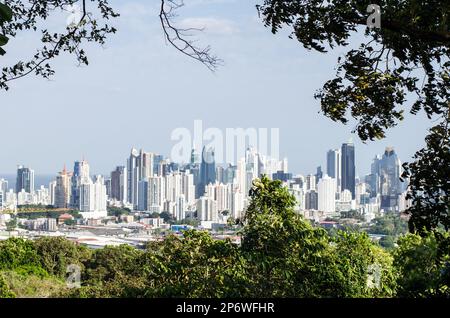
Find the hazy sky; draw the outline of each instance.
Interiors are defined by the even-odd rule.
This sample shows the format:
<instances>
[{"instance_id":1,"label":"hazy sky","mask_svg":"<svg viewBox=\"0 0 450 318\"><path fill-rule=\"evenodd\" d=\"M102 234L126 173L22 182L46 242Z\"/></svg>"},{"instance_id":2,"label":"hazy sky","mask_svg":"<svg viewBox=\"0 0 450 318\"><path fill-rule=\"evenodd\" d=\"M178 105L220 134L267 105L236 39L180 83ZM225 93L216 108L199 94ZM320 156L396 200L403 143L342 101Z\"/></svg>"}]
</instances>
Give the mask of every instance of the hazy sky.
<instances>
[{"instance_id":1,"label":"hazy sky","mask_svg":"<svg viewBox=\"0 0 450 318\"><path fill-rule=\"evenodd\" d=\"M305 50L297 41L288 39L287 33L272 35L259 20L254 5L259 1L217 0L185 0L186 5L179 13L178 22L184 26L203 26L207 29L199 37L200 43L210 44L214 52L226 62L214 75L198 63L183 56L165 43L158 18L159 0L125 1L110 0L111 5L122 15L114 22L119 32L109 38L106 47L88 46L89 67L79 67L72 56L62 56L53 62L57 73L50 81L31 76L12 83L9 92L0 92L0 130L2 134L0 153L0 173L14 173L17 164L29 165L38 174L54 174L66 164L72 168L73 161L84 156L90 163L92 172L108 173L117 165L124 164L132 146L167 155L176 142L170 140L171 132L179 126L193 130L194 120L201 119L205 128L216 127L221 129L241 127L280 128L280 153L289 158L289 168L293 173L313 173L318 165L325 165L326 150L338 147L350 138L355 139L358 174L362 176L370 169L370 163L375 154L383 152L386 146L394 146L402 161L407 161L421 145L430 122L423 116L407 117L406 121L388 133L388 138L363 145L351 131L353 127L334 123L319 113L319 102L312 97L326 80L334 77L337 58L344 50L323 54ZM8 54L0 59L0 65L13 62L18 56L30 56L34 52L39 34L30 33L16 38L6 47ZM51 26L64 25L66 16L51 21Z\"/></svg>"}]
</instances>

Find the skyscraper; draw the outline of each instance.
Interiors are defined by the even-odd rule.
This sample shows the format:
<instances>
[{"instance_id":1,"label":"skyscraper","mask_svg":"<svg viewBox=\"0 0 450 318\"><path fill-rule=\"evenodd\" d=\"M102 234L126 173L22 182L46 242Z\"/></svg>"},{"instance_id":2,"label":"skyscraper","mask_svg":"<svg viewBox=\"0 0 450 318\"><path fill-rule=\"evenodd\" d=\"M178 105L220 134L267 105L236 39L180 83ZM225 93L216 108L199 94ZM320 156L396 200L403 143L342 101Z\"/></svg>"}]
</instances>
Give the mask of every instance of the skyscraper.
<instances>
[{"instance_id":1,"label":"skyscraper","mask_svg":"<svg viewBox=\"0 0 450 318\"><path fill-rule=\"evenodd\" d=\"M311 174L306 176L306 190L308 191L312 190L316 190L316 186L317 184L316 180L316 176Z\"/></svg>"},{"instance_id":2,"label":"skyscraper","mask_svg":"<svg viewBox=\"0 0 450 318\"><path fill-rule=\"evenodd\" d=\"M5 196L8 191L8 181L2 178L1 180L0 178L0 192L4 192L3 193Z\"/></svg>"},{"instance_id":3,"label":"skyscraper","mask_svg":"<svg viewBox=\"0 0 450 318\"><path fill-rule=\"evenodd\" d=\"M63 169L56 178L55 195L55 207L60 208L68 208L70 203L71 191L71 181L72 173L67 171L65 165Z\"/></svg>"},{"instance_id":4,"label":"skyscraper","mask_svg":"<svg viewBox=\"0 0 450 318\"><path fill-rule=\"evenodd\" d=\"M131 151L130 156L127 161L127 199L130 204L131 202L136 209L138 204L139 198L139 190L138 192L139 182L142 180L150 177L154 175L154 154L152 153L144 152L142 149L139 153L134 147Z\"/></svg>"},{"instance_id":5,"label":"skyscraper","mask_svg":"<svg viewBox=\"0 0 450 318\"><path fill-rule=\"evenodd\" d=\"M217 166L216 169L216 181L220 182L218 183L222 183L224 182L224 178L225 170L222 166Z\"/></svg>"},{"instance_id":6,"label":"skyscraper","mask_svg":"<svg viewBox=\"0 0 450 318\"><path fill-rule=\"evenodd\" d=\"M139 191L138 198L138 205L137 209L140 211L148 211L148 189L149 183L147 178L139 181L138 186L138 193Z\"/></svg>"},{"instance_id":7,"label":"skyscraper","mask_svg":"<svg viewBox=\"0 0 450 318\"><path fill-rule=\"evenodd\" d=\"M339 191L340 191L341 183L341 153L340 149L332 149L334 150L329 150L327 153L327 169L326 173L332 178L336 179L338 190Z\"/></svg>"},{"instance_id":8,"label":"skyscraper","mask_svg":"<svg viewBox=\"0 0 450 318\"><path fill-rule=\"evenodd\" d=\"M165 191L164 193L165 185L165 179L160 176L155 176L148 179L148 194L147 205L148 203L147 209L148 211L160 213L162 211L163 205L165 198Z\"/></svg>"},{"instance_id":9,"label":"skyscraper","mask_svg":"<svg viewBox=\"0 0 450 318\"><path fill-rule=\"evenodd\" d=\"M191 151L190 164L193 165L200 163L199 156L196 150L195 149L194 147Z\"/></svg>"},{"instance_id":10,"label":"skyscraper","mask_svg":"<svg viewBox=\"0 0 450 318\"><path fill-rule=\"evenodd\" d=\"M16 185L16 193L18 193L22 191L22 189L26 192L31 194L34 193L34 170L27 168L23 166L18 166L17 172Z\"/></svg>"},{"instance_id":11,"label":"skyscraper","mask_svg":"<svg viewBox=\"0 0 450 318\"><path fill-rule=\"evenodd\" d=\"M315 190L311 190L305 193L305 209L308 210L318 210L318 194Z\"/></svg>"},{"instance_id":12,"label":"skyscraper","mask_svg":"<svg viewBox=\"0 0 450 318\"><path fill-rule=\"evenodd\" d=\"M381 208L387 210L393 210L398 207L398 197L403 191L403 185L400 179L402 172L402 166L400 161L397 155L392 147L387 147L379 163L379 171L378 171L380 183L380 187L379 192L381 195Z\"/></svg>"},{"instance_id":13,"label":"skyscraper","mask_svg":"<svg viewBox=\"0 0 450 318\"><path fill-rule=\"evenodd\" d=\"M319 180L323 177L323 173L322 168L321 166L318 166L316 170L315 179L316 177L316 182L317 184Z\"/></svg>"},{"instance_id":14,"label":"skyscraper","mask_svg":"<svg viewBox=\"0 0 450 318\"><path fill-rule=\"evenodd\" d=\"M154 154L149 152L145 152L141 149L138 159L139 175L139 179L141 180L153 176L154 172Z\"/></svg>"},{"instance_id":15,"label":"skyscraper","mask_svg":"<svg viewBox=\"0 0 450 318\"><path fill-rule=\"evenodd\" d=\"M137 205L138 189L138 183L139 181L137 164L138 166L138 159L139 153L137 149L133 148L131 151L130 157L127 160L127 188L127 201L133 205Z\"/></svg>"},{"instance_id":16,"label":"skyscraper","mask_svg":"<svg viewBox=\"0 0 450 318\"><path fill-rule=\"evenodd\" d=\"M87 161L83 159L82 161L75 161L73 174L71 178L71 189L70 206L73 208L78 209L80 205L80 188L81 184L86 183L89 178L90 180L90 169L89 165Z\"/></svg>"},{"instance_id":17,"label":"skyscraper","mask_svg":"<svg viewBox=\"0 0 450 318\"><path fill-rule=\"evenodd\" d=\"M123 166L117 166L115 170L111 172L111 199L114 199L121 202L126 202L127 196L127 169Z\"/></svg>"},{"instance_id":18,"label":"skyscraper","mask_svg":"<svg viewBox=\"0 0 450 318\"><path fill-rule=\"evenodd\" d=\"M355 149L354 145L350 140L350 142L342 144L341 151L341 171L342 175L341 186L341 191L348 189L352 194L352 198L355 199L355 184L356 174L355 169L356 171L355 164Z\"/></svg>"},{"instance_id":19,"label":"skyscraper","mask_svg":"<svg viewBox=\"0 0 450 318\"><path fill-rule=\"evenodd\" d=\"M107 217L107 198L105 182L104 178L100 175L97 175L93 183L90 177L88 179L84 180L80 187L80 213L85 219Z\"/></svg>"},{"instance_id":20,"label":"skyscraper","mask_svg":"<svg viewBox=\"0 0 450 318\"><path fill-rule=\"evenodd\" d=\"M318 183L318 210L327 213L334 213L336 210L336 192L337 188L335 179L331 178L326 174Z\"/></svg>"},{"instance_id":21,"label":"skyscraper","mask_svg":"<svg viewBox=\"0 0 450 318\"><path fill-rule=\"evenodd\" d=\"M155 154L153 160L153 175L159 175L159 170L160 164L164 159L163 155Z\"/></svg>"},{"instance_id":22,"label":"skyscraper","mask_svg":"<svg viewBox=\"0 0 450 318\"><path fill-rule=\"evenodd\" d=\"M216 168L214 154L214 149L211 148L207 149L204 146L202 153L202 160L200 170L200 181L198 194L203 194L205 187L210 183L215 183L216 179Z\"/></svg>"},{"instance_id":23,"label":"skyscraper","mask_svg":"<svg viewBox=\"0 0 450 318\"><path fill-rule=\"evenodd\" d=\"M90 176L90 167L87 161L83 159L82 161L75 161L74 166L73 176L76 176L81 178L82 179L87 180Z\"/></svg>"}]
</instances>

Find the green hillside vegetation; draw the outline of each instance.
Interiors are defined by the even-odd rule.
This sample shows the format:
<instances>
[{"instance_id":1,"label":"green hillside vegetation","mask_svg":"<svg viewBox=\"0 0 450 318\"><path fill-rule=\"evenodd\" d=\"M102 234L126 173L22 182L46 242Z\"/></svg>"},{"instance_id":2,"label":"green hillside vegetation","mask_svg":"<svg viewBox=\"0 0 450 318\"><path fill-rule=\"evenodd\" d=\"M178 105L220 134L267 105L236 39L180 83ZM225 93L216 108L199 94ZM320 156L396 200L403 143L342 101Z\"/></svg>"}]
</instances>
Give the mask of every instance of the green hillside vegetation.
<instances>
[{"instance_id":1,"label":"green hillside vegetation","mask_svg":"<svg viewBox=\"0 0 450 318\"><path fill-rule=\"evenodd\" d=\"M450 237L444 232L430 232L421 236L414 234L401 235L395 248L387 250L371 240L365 231L341 231L331 236L323 228L315 227L294 212L295 199L280 182L264 178L255 182L250 194L251 202L247 210L246 217L242 222L241 245L213 239L208 232L193 230L185 231L183 237L169 236L164 242L150 242L144 251L126 245L93 250L75 244L63 238L41 238L35 241L12 238L0 243L0 297L340 297L344 298L387 297L448 297L450 277ZM65 282L67 265L78 265L81 270L81 288L67 288Z\"/></svg>"}]
</instances>

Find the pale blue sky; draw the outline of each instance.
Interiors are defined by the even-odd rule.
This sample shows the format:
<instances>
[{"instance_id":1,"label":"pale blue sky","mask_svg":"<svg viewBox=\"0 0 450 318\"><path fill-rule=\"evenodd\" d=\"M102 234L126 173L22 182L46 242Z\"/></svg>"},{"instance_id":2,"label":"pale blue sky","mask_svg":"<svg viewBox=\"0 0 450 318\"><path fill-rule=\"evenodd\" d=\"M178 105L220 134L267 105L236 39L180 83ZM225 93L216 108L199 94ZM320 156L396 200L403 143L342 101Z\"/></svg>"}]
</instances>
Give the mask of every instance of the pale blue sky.
<instances>
[{"instance_id":1,"label":"pale blue sky","mask_svg":"<svg viewBox=\"0 0 450 318\"><path fill-rule=\"evenodd\" d=\"M226 63L214 74L196 62L187 58L165 44L158 17L158 0L146 1L109 1L122 16L115 23L119 32L110 38L104 48L89 46L87 50L90 61L89 67L77 67L73 57L63 56L53 62L57 74L49 81L31 76L11 84L10 92L0 92L0 130L2 134L0 153L0 173L14 173L17 163L33 167L37 174L54 174L66 163L69 167L84 154L94 173L108 173L117 165L123 164L132 146L168 155L174 143L170 138L172 130L178 127L193 129L194 119L202 119L205 127L231 128L238 127L280 127L280 155L288 157L290 170L295 173L307 174L315 171L316 166L325 164L326 151L353 137L356 145L357 172L361 176L369 171L371 159L387 146L394 146L402 161L406 161L422 144L429 122L424 116L412 117L388 133L388 138L363 145L351 131L353 127L334 123L319 113L320 106L313 96L326 80L333 77L337 59L342 49L325 55L305 50L297 41L288 39L287 32L273 36L259 20L254 5L259 1L215 0L185 0L186 6L179 13L178 21L184 25L206 26L206 30L199 38L202 43L210 43L214 52ZM31 55L34 51L36 34L26 34L12 40L8 47L8 56L0 59L1 64L13 61L13 57ZM64 19L50 22L62 23Z\"/></svg>"}]
</instances>

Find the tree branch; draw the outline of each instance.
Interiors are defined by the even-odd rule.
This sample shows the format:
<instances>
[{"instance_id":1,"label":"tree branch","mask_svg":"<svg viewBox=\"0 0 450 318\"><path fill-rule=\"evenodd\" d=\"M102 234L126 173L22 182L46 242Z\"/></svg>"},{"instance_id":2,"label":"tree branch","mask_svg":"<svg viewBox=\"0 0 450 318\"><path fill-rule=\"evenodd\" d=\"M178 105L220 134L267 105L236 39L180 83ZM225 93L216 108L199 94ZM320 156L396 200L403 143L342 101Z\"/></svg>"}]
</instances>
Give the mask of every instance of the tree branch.
<instances>
[{"instance_id":1,"label":"tree branch","mask_svg":"<svg viewBox=\"0 0 450 318\"><path fill-rule=\"evenodd\" d=\"M218 57L212 54L210 46L200 48L194 45L194 41L188 41L186 38L192 35L190 34L184 33L190 31L202 31L203 29L190 28L184 29L175 27L172 22L175 15L174 11L182 7L184 4L182 0L178 1L174 0L161 0L160 12L159 16L164 33L166 41L183 54L193 59L198 61L207 67L210 71L215 71L222 62Z\"/></svg>"}]
</instances>

